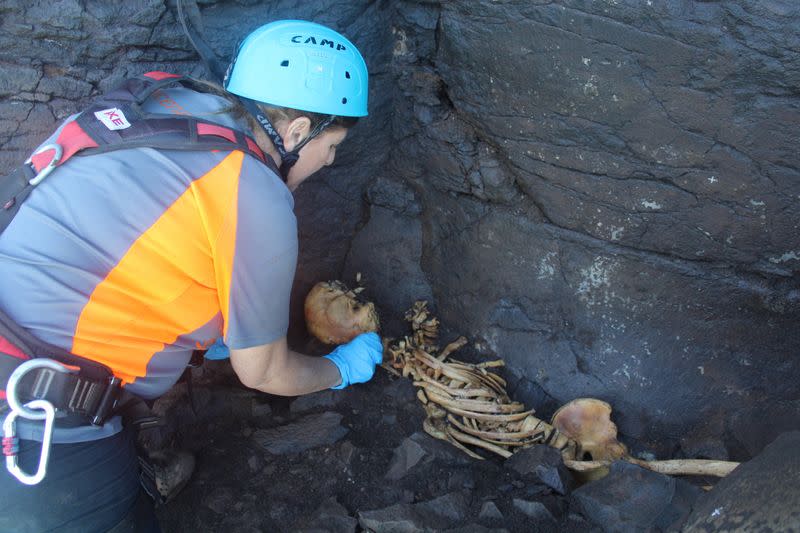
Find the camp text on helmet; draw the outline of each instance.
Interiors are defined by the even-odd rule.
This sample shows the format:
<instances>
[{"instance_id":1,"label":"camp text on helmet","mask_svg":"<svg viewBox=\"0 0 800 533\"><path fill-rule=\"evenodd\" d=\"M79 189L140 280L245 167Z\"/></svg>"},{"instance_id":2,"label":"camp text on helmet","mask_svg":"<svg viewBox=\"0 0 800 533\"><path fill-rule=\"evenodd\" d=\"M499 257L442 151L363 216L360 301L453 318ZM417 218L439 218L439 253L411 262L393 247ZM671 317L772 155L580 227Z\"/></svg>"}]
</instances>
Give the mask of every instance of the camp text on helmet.
<instances>
[{"instance_id":1,"label":"camp text on helmet","mask_svg":"<svg viewBox=\"0 0 800 533\"><path fill-rule=\"evenodd\" d=\"M291 39L292 43L303 44L312 44L322 46L328 46L333 50L334 46L337 51L345 50L347 49L343 44L337 43L332 40L324 38L318 40L318 39L313 36L294 35Z\"/></svg>"}]
</instances>

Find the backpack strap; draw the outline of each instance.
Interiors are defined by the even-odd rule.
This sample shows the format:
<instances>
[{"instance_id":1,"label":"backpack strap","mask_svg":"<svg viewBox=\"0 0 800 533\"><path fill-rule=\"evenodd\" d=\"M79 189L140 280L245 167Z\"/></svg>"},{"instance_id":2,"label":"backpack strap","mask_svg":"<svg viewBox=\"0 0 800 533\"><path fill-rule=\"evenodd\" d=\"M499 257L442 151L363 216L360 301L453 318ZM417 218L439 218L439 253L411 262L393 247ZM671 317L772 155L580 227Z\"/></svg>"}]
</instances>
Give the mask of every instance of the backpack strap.
<instances>
[{"instance_id":1,"label":"backpack strap","mask_svg":"<svg viewBox=\"0 0 800 533\"><path fill-rule=\"evenodd\" d=\"M124 81L119 87L99 97L75 119L64 126L53 143L42 146L22 165L5 176L0 176L0 234L4 231L16 214L21 204L35 187L55 169L76 155L91 155L123 149L144 147L171 150L200 151L225 151L238 150L255 157L280 176L280 171L271 157L260 149L254 139L240 131L209 121L189 116L168 116L143 112L141 107L147 98L160 89L178 84L197 90L201 88L193 80L165 72L150 72L141 76Z\"/></svg>"},{"instance_id":2,"label":"backpack strap","mask_svg":"<svg viewBox=\"0 0 800 533\"><path fill-rule=\"evenodd\" d=\"M168 116L146 113L140 108L145 100L160 89L178 84L198 87L189 80L177 75L161 72L152 72L127 80L114 90L98 98L73 121L65 126L53 144L45 146L30 158L30 162L37 173L59 166L76 154L89 155L128 148L147 147L175 150L240 150L253 156L279 173L274 161L259 148L255 140L241 132L212 122L187 116ZM61 147L62 154L58 154L56 145Z\"/></svg>"}]
</instances>

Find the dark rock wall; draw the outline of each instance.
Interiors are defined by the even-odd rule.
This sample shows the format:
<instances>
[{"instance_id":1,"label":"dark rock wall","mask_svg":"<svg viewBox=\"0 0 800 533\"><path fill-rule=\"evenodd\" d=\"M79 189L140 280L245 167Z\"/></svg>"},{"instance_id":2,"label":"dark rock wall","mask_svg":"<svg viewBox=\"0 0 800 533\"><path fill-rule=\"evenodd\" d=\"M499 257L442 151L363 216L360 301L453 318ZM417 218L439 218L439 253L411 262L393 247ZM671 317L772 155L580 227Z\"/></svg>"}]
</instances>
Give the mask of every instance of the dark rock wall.
<instances>
[{"instance_id":1,"label":"dark rock wall","mask_svg":"<svg viewBox=\"0 0 800 533\"><path fill-rule=\"evenodd\" d=\"M687 454L727 453L711 436L721 437L734 457L757 451L784 429L798 426L800 365L797 360L800 251L800 158L797 153L800 118L800 8L795 2L464 2L400 3L393 31L397 81L393 133L396 144L388 173L422 206L420 215L408 212L407 203L392 207L375 200L363 245L352 250L352 271L374 247L386 220L406 220L408 231L389 255L419 258L443 323L478 340L478 352L504 357L517 373L516 394L544 410L578 396L597 396L613 403L619 427L627 436L644 441L667 437L657 450L668 454L679 441ZM394 280L397 269L384 261L382 292L412 296L421 282L412 275L400 286ZM379 181L371 190L379 200L387 186Z\"/></svg>"},{"instance_id":2,"label":"dark rock wall","mask_svg":"<svg viewBox=\"0 0 800 533\"><path fill-rule=\"evenodd\" d=\"M206 36L220 55L228 56L238 38L268 20L293 17L317 20L345 32L364 52L372 75L371 116L352 133L335 166L302 187L296 196L301 239L294 317L299 325L302 296L319 279L340 277L350 281L359 270L382 310L390 333L398 333L401 312L416 298L430 299L449 332L469 334L482 357L497 355L509 361L514 394L545 411L576 396L597 396L613 403L621 431L634 440L666 439L659 452L671 452L680 441L686 453L725 452L711 436L722 439L734 457L756 452L783 429L797 428L800 411L798 344L800 245L800 158L797 152L800 117L800 8L791 0L723 2L608 1L330 1L308 2L200 1ZM204 74L164 0L115 3L96 0L25 3L0 0L0 170L20 161L62 119L125 76L155 69Z\"/></svg>"}]
</instances>

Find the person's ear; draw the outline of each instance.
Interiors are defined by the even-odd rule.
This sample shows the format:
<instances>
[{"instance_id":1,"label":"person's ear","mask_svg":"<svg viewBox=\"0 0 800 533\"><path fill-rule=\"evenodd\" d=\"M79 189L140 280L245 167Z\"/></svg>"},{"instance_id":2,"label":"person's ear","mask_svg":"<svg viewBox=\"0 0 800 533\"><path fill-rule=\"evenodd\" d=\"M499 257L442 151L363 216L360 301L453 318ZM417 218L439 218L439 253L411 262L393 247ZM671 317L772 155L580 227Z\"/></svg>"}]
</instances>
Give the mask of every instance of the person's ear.
<instances>
[{"instance_id":1,"label":"person's ear","mask_svg":"<svg viewBox=\"0 0 800 533\"><path fill-rule=\"evenodd\" d=\"M311 133L311 120L305 116L301 116L290 121L287 127L286 134L283 139L285 149L290 152Z\"/></svg>"}]
</instances>

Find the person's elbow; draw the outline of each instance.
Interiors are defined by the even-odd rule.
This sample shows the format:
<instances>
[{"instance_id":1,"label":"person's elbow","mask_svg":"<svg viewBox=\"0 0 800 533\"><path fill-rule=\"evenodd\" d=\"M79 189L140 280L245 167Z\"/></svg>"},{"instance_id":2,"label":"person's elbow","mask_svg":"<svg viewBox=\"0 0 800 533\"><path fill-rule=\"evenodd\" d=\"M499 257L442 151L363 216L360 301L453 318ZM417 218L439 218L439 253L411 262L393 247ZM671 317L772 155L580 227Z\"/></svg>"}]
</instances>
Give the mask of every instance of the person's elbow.
<instances>
[{"instance_id":1,"label":"person's elbow","mask_svg":"<svg viewBox=\"0 0 800 533\"><path fill-rule=\"evenodd\" d=\"M251 389L264 390L268 385L269 379L276 374L276 368L287 355L288 347L284 338L273 343L249 348L231 350L231 362L234 370L243 385Z\"/></svg>"},{"instance_id":2,"label":"person's elbow","mask_svg":"<svg viewBox=\"0 0 800 533\"><path fill-rule=\"evenodd\" d=\"M264 384L264 379L250 373L241 373L237 375L242 385L248 388L260 390Z\"/></svg>"}]
</instances>

